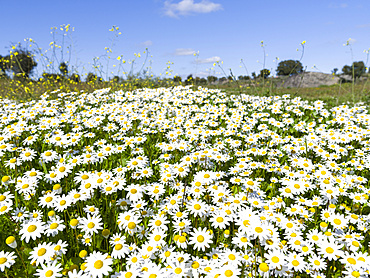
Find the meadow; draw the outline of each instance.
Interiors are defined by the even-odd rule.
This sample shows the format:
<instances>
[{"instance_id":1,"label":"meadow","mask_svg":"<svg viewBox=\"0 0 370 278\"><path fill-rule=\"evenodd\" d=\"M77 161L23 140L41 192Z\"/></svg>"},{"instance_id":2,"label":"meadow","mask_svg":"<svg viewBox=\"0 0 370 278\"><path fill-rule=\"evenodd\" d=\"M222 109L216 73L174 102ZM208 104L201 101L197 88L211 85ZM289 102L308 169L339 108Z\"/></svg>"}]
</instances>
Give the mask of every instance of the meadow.
<instances>
[{"instance_id":1,"label":"meadow","mask_svg":"<svg viewBox=\"0 0 370 278\"><path fill-rule=\"evenodd\" d=\"M369 203L370 179L370 85L367 80L314 88L278 88L272 79L253 78L247 82L231 77L227 83L201 84L196 80L183 82L173 79L170 62L160 79L142 73L143 66L135 75L133 64L141 56L136 54L129 70L124 70L122 55L117 58L118 72L123 70L128 79L75 81L65 72L37 80L22 76L0 76L0 277L54 277L85 278L122 277L126 278L277 277L315 278L332 277L370 277L370 208ZM47 72L55 65L56 49L65 50L53 42L49 52L52 56L39 56ZM69 25L62 25L60 29L68 36ZM32 39L27 42L35 44L39 54L44 53ZM113 25L111 31L118 35L119 29ZM21 56L11 52L11 59ZM106 47L107 56L113 51Z\"/></svg>"},{"instance_id":2,"label":"meadow","mask_svg":"<svg viewBox=\"0 0 370 278\"><path fill-rule=\"evenodd\" d=\"M227 94L218 89L184 86L167 88L143 88L129 91L104 88L89 92L65 92L58 90L43 94L37 99L22 102L6 99L1 100L1 127L0 148L1 160L0 221L2 231L0 245L0 272L6 277L265 277L368 277L370 268L369 243L369 218L370 116L367 105L350 105L329 106L319 100L310 102L290 95L258 96L243 94Z\"/></svg>"}]
</instances>

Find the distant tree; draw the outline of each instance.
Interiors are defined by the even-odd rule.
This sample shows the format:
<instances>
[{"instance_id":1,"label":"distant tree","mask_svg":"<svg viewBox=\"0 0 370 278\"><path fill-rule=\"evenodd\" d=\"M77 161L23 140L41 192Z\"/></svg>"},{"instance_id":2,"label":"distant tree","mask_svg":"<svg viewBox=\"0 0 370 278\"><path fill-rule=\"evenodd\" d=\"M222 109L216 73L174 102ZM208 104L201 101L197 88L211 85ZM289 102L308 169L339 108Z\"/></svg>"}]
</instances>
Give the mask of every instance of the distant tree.
<instances>
[{"instance_id":1,"label":"distant tree","mask_svg":"<svg viewBox=\"0 0 370 278\"><path fill-rule=\"evenodd\" d=\"M354 79L356 79L358 78L366 72L366 68L364 62L362 61L357 61L359 62L354 62L353 61L352 66L345 65L342 69L343 74L349 75L354 77Z\"/></svg>"},{"instance_id":2,"label":"distant tree","mask_svg":"<svg viewBox=\"0 0 370 278\"><path fill-rule=\"evenodd\" d=\"M216 82L218 78L215 76L208 76L207 78L207 82L210 84Z\"/></svg>"},{"instance_id":3,"label":"distant tree","mask_svg":"<svg viewBox=\"0 0 370 278\"><path fill-rule=\"evenodd\" d=\"M8 56L2 57L4 56L0 55L0 76L6 76L6 72L9 68L9 58Z\"/></svg>"},{"instance_id":4,"label":"distant tree","mask_svg":"<svg viewBox=\"0 0 370 278\"><path fill-rule=\"evenodd\" d=\"M270 70L266 69L264 69L260 71L259 77L263 77L261 78L266 79L270 74L271 73Z\"/></svg>"},{"instance_id":5,"label":"distant tree","mask_svg":"<svg viewBox=\"0 0 370 278\"><path fill-rule=\"evenodd\" d=\"M42 79L44 80L53 81L59 81L63 79L63 78L64 77L59 74L52 73L48 73L44 72L42 75Z\"/></svg>"},{"instance_id":6,"label":"distant tree","mask_svg":"<svg viewBox=\"0 0 370 278\"><path fill-rule=\"evenodd\" d=\"M67 76L69 71L68 70L68 66L65 62L61 62L63 63L60 63L59 68L60 71L63 76L65 77Z\"/></svg>"},{"instance_id":7,"label":"distant tree","mask_svg":"<svg viewBox=\"0 0 370 278\"><path fill-rule=\"evenodd\" d=\"M178 83L182 81L182 78L179 76L174 76L173 81Z\"/></svg>"},{"instance_id":8,"label":"distant tree","mask_svg":"<svg viewBox=\"0 0 370 278\"><path fill-rule=\"evenodd\" d=\"M219 82L223 82L227 81L227 78L225 77L221 77L220 79L219 77Z\"/></svg>"},{"instance_id":9,"label":"distant tree","mask_svg":"<svg viewBox=\"0 0 370 278\"><path fill-rule=\"evenodd\" d=\"M186 83L188 85L193 83L194 82L192 74L191 74L189 75L188 75L185 81L185 85Z\"/></svg>"},{"instance_id":10,"label":"distant tree","mask_svg":"<svg viewBox=\"0 0 370 278\"><path fill-rule=\"evenodd\" d=\"M79 82L81 81L80 75L79 75L75 73L74 74L70 74L72 75L68 78L71 80L78 83Z\"/></svg>"},{"instance_id":11,"label":"distant tree","mask_svg":"<svg viewBox=\"0 0 370 278\"><path fill-rule=\"evenodd\" d=\"M335 75L337 74L338 70L338 68L334 68L332 71L332 74Z\"/></svg>"},{"instance_id":12,"label":"distant tree","mask_svg":"<svg viewBox=\"0 0 370 278\"><path fill-rule=\"evenodd\" d=\"M117 76L114 76L111 80L115 83L119 83L120 79L120 77L116 75Z\"/></svg>"},{"instance_id":13,"label":"distant tree","mask_svg":"<svg viewBox=\"0 0 370 278\"><path fill-rule=\"evenodd\" d=\"M230 81L233 81L233 77L230 75L226 78Z\"/></svg>"},{"instance_id":14,"label":"distant tree","mask_svg":"<svg viewBox=\"0 0 370 278\"><path fill-rule=\"evenodd\" d=\"M86 78L86 82L90 82L93 83L98 82L102 82L102 78L97 76L96 74L89 72Z\"/></svg>"},{"instance_id":15,"label":"distant tree","mask_svg":"<svg viewBox=\"0 0 370 278\"><path fill-rule=\"evenodd\" d=\"M28 50L24 49L19 43L18 46L15 48L11 54L5 57L9 62L9 68L15 75L16 76L23 75L23 77L28 78L29 78L37 64L37 63L34 59L34 55Z\"/></svg>"},{"instance_id":16,"label":"distant tree","mask_svg":"<svg viewBox=\"0 0 370 278\"><path fill-rule=\"evenodd\" d=\"M352 67L347 65L345 65L344 67L343 65L342 72L342 73L348 75L352 75Z\"/></svg>"},{"instance_id":17,"label":"distant tree","mask_svg":"<svg viewBox=\"0 0 370 278\"><path fill-rule=\"evenodd\" d=\"M282 61L278 64L277 71L277 75L280 76L287 76L296 74L304 72L303 71L303 67L301 62L297 60L284 60L286 61Z\"/></svg>"},{"instance_id":18,"label":"distant tree","mask_svg":"<svg viewBox=\"0 0 370 278\"><path fill-rule=\"evenodd\" d=\"M255 78L257 77L255 72L252 72L251 75L253 79L257 79Z\"/></svg>"},{"instance_id":19,"label":"distant tree","mask_svg":"<svg viewBox=\"0 0 370 278\"><path fill-rule=\"evenodd\" d=\"M249 76L243 75L245 76L241 75L239 77L238 75L238 80L243 81L249 80L251 78Z\"/></svg>"}]
</instances>

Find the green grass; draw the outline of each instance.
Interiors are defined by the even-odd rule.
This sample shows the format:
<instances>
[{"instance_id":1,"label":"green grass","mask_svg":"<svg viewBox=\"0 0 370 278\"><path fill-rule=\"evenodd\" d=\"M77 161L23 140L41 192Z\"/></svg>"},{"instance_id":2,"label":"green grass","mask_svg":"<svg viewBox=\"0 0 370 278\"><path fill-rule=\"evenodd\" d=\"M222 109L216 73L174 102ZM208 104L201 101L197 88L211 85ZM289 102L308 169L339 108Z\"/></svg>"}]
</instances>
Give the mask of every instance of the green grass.
<instances>
[{"instance_id":1,"label":"green grass","mask_svg":"<svg viewBox=\"0 0 370 278\"><path fill-rule=\"evenodd\" d=\"M348 104L352 105L355 103L362 102L369 106L370 102L370 82L364 81L356 82L352 88L352 83L337 84L329 86L323 86L312 88L290 88L276 87L275 83L271 83L269 79L262 85L260 80L247 82L239 82L232 81L226 84L218 85L206 84L202 86L212 89L218 89L229 94L243 94L263 96L282 95L290 94L293 97L298 97L310 101L321 100L331 107L343 104ZM118 82L111 81L95 82L75 82L68 80L64 80L52 81L48 80L44 81L19 81L11 79L2 78L0 81L0 97L10 99L20 102L33 100L37 100L43 93L58 90L65 92L77 91L92 92L95 90L109 87L116 91L118 90L129 91L140 88L147 88L170 87L185 83L174 82L170 79L148 79L144 80L140 79L135 79L130 81ZM193 84L195 89L199 84Z\"/></svg>"}]
</instances>

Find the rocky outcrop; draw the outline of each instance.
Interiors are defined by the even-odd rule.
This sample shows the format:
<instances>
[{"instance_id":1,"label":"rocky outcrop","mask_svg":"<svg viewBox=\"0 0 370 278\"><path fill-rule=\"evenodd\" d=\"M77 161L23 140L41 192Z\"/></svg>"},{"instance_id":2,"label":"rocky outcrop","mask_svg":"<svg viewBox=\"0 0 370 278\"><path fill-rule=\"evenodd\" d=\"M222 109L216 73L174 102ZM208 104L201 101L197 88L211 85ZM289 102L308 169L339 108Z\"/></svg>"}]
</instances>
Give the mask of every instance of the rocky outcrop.
<instances>
[{"instance_id":1,"label":"rocky outcrop","mask_svg":"<svg viewBox=\"0 0 370 278\"><path fill-rule=\"evenodd\" d=\"M313 87L318 87L322 85L326 85L329 86L338 83L340 79L339 77L328 74L316 72L304 72L304 73L291 76L287 77L283 77L277 85L279 87L298 87L302 88Z\"/></svg>"}]
</instances>

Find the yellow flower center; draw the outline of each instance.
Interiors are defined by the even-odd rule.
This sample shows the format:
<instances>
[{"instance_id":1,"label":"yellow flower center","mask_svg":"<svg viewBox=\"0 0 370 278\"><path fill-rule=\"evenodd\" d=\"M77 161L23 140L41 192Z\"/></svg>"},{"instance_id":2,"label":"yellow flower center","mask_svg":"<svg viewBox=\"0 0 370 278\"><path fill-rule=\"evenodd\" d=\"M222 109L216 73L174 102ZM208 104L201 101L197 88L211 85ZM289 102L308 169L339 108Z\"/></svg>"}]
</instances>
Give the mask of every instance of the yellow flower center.
<instances>
[{"instance_id":1,"label":"yellow flower center","mask_svg":"<svg viewBox=\"0 0 370 278\"><path fill-rule=\"evenodd\" d=\"M257 233L262 233L263 231L264 230L260 227L256 227L255 230Z\"/></svg>"},{"instance_id":2,"label":"yellow flower center","mask_svg":"<svg viewBox=\"0 0 370 278\"><path fill-rule=\"evenodd\" d=\"M224 219L221 217L217 217L216 221L219 223L223 222Z\"/></svg>"},{"instance_id":3,"label":"yellow flower center","mask_svg":"<svg viewBox=\"0 0 370 278\"><path fill-rule=\"evenodd\" d=\"M121 244L116 244L115 246L115 250L121 250L123 247L123 245Z\"/></svg>"},{"instance_id":4,"label":"yellow flower center","mask_svg":"<svg viewBox=\"0 0 370 278\"><path fill-rule=\"evenodd\" d=\"M27 229L27 231L31 233L32 232L34 232L37 228L37 226L35 225L30 225Z\"/></svg>"},{"instance_id":5,"label":"yellow flower center","mask_svg":"<svg viewBox=\"0 0 370 278\"><path fill-rule=\"evenodd\" d=\"M234 273L230 270L226 270L224 274L225 274L226 277L231 277L233 274Z\"/></svg>"},{"instance_id":6,"label":"yellow flower center","mask_svg":"<svg viewBox=\"0 0 370 278\"><path fill-rule=\"evenodd\" d=\"M130 222L128 225L128 228L131 229L135 229L136 225L134 222Z\"/></svg>"},{"instance_id":7,"label":"yellow flower center","mask_svg":"<svg viewBox=\"0 0 370 278\"><path fill-rule=\"evenodd\" d=\"M41 248L41 250L40 248L37 254L39 255L37 256L42 256L46 253L46 249L45 248Z\"/></svg>"},{"instance_id":8,"label":"yellow flower center","mask_svg":"<svg viewBox=\"0 0 370 278\"><path fill-rule=\"evenodd\" d=\"M267 272L269 270L269 266L265 263L261 263L259 266L259 269L263 272Z\"/></svg>"},{"instance_id":9,"label":"yellow flower center","mask_svg":"<svg viewBox=\"0 0 370 278\"><path fill-rule=\"evenodd\" d=\"M94 268L99 269L103 267L103 261L99 260L97 260L94 264Z\"/></svg>"},{"instance_id":10,"label":"yellow flower center","mask_svg":"<svg viewBox=\"0 0 370 278\"><path fill-rule=\"evenodd\" d=\"M50 229L55 229L60 225L57 223L53 223L50 225Z\"/></svg>"}]
</instances>

